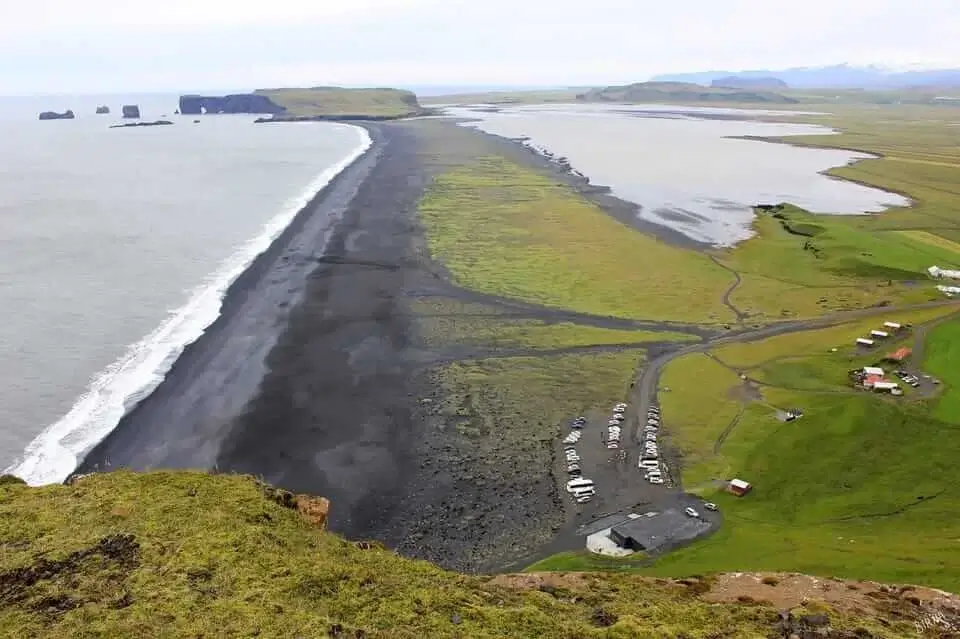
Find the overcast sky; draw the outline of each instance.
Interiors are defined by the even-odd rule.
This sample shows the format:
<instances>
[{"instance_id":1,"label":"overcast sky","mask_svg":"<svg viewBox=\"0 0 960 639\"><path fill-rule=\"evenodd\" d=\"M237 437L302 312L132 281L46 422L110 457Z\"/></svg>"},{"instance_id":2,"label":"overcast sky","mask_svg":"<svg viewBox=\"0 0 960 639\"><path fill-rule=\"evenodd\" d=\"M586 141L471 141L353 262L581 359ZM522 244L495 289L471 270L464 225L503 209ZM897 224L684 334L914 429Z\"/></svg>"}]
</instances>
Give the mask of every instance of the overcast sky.
<instances>
[{"instance_id":1,"label":"overcast sky","mask_svg":"<svg viewBox=\"0 0 960 639\"><path fill-rule=\"evenodd\" d=\"M773 68L840 63L960 67L960 0L553 0L193 0L166 0L151 3L134 0L0 0L0 95L233 89L288 85L574 85L640 81L658 73L716 69Z\"/></svg>"}]
</instances>

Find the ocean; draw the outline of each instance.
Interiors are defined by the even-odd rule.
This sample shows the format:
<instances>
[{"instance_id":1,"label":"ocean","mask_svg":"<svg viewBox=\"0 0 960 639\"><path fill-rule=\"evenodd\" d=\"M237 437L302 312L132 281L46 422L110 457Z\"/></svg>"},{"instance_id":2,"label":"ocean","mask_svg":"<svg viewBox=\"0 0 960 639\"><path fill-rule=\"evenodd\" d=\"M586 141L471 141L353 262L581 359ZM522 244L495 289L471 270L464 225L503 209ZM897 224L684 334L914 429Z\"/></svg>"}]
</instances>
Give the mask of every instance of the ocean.
<instances>
[{"instance_id":1,"label":"ocean","mask_svg":"<svg viewBox=\"0 0 960 639\"><path fill-rule=\"evenodd\" d=\"M841 150L799 147L738 138L745 136L767 137L805 135L830 135L835 131L822 126L749 120L756 115L783 114L775 111L660 105L585 105L512 106L496 110L477 108L449 108L448 114L477 120L467 125L509 138L528 138L528 145L567 158L573 168L588 176L593 184L610 187L614 195L639 205L641 219L674 229L699 242L728 247L752 236L753 205L788 202L821 214L866 214L911 204L906 197L823 175L828 169L871 157L867 154Z\"/></svg>"},{"instance_id":2,"label":"ocean","mask_svg":"<svg viewBox=\"0 0 960 639\"><path fill-rule=\"evenodd\" d=\"M177 96L60 96L41 98L0 98L0 310L0 466L34 484L63 480L85 453L114 427L126 410L158 384L178 354L216 318L225 289L331 178L367 148L370 137L358 127L326 123L253 125L254 116L175 116ZM171 118L175 126L111 129L124 103L139 103L144 120ZM37 121L38 111L74 109L76 120ZM112 115L93 115L98 103L111 106Z\"/></svg>"}]
</instances>

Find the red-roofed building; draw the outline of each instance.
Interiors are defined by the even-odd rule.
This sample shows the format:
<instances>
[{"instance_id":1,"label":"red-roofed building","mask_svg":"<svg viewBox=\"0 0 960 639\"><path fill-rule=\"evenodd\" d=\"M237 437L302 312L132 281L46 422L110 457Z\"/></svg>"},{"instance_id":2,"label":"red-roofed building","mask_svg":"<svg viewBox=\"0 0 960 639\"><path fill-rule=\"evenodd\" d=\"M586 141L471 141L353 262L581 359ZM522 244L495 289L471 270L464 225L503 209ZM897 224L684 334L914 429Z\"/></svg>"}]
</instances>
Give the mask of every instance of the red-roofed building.
<instances>
[{"instance_id":1,"label":"red-roofed building","mask_svg":"<svg viewBox=\"0 0 960 639\"><path fill-rule=\"evenodd\" d=\"M882 375L867 375L862 382L864 387L868 388L872 388L875 383L881 382L885 381Z\"/></svg>"},{"instance_id":2,"label":"red-roofed building","mask_svg":"<svg viewBox=\"0 0 960 639\"><path fill-rule=\"evenodd\" d=\"M912 354L912 349L905 347L901 347L892 353L888 354L885 359L896 362L901 362L907 358Z\"/></svg>"}]
</instances>

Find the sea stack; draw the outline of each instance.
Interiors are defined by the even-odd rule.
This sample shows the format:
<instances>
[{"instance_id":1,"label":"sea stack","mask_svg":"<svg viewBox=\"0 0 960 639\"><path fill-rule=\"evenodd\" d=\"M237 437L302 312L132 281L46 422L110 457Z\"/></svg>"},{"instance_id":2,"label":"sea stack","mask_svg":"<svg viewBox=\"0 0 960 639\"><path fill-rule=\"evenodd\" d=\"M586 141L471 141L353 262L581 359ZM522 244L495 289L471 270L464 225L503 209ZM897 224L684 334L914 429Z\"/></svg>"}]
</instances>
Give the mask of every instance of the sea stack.
<instances>
[{"instance_id":1,"label":"sea stack","mask_svg":"<svg viewBox=\"0 0 960 639\"><path fill-rule=\"evenodd\" d=\"M122 118L133 118L137 119L140 118L140 111L138 105L124 105L122 108Z\"/></svg>"},{"instance_id":2,"label":"sea stack","mask_svg":"<svg viewBox=\"0 0 960 639\"><path fill-rule=\"evenodd\" d=\"M101 105L96 108L96 114L109 114L110 110L109 106L103 105Z\"/></svg>"},{"instance_id":3,"label":"sea stack","mask_svg":"<svg viewBox=\"0 0 960 639\"><path fill-rule=\"evenodd\" d=\"M49 120L70 119L74 119L76 114L71 110L66 110L65 112L61 113L50 111L41 112L39 115L39 120Z\"/></svg>"}]
</instances>

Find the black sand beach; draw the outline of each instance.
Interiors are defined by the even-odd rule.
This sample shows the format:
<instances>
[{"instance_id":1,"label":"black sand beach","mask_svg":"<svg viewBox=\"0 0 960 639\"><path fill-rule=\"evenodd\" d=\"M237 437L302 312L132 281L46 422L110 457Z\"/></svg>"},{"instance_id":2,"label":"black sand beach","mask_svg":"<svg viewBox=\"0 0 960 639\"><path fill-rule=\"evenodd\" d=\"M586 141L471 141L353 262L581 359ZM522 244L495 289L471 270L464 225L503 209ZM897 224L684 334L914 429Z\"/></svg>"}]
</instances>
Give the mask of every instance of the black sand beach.
<instances>
[{"instance_id":1,"label":"black sand beach","mask_svg":"<svg viewBox=\"0 0 960 639\"><path fill-rule=\"evenodd\" d=\"M429 406L443 395L430 368L443 361L491 355L483 349L430 349L420 337L409 300L435 295L498 307L503 316L584 323L603 327L685 331L705 338L702 328L587 316L466 291L452 284L441 267L429 259L415 206L431 176L453 163L495 152L543 170L601 203L608 212L628 224L635 220L635 206L617 199L522 145L440 121L369 124L374 146L312 201L277 242L230 288L221 318L181 356L161 385L126 416L115 430L85 458L77 473L114 469L196 468L255 474L280 487L331 498L330 529L353 539L377 539L405 554L464 571L494 571L558 546L557 533L575 527L557 481L554 445L545 447L538 467L519 467L508 454L491 455L443 424ZM627 508L644 499L638 473L628 472L630 479L606 507ZM610 345L600 350L636 349L637 345ZM570 534L563 543L583 543Z\"/></svg>"}]
</instances>

